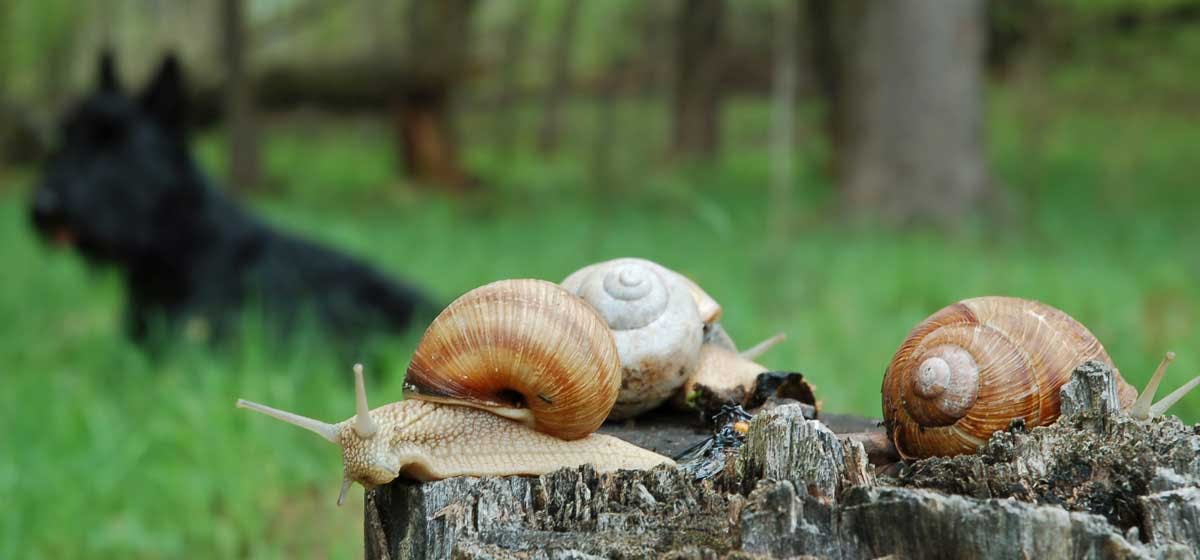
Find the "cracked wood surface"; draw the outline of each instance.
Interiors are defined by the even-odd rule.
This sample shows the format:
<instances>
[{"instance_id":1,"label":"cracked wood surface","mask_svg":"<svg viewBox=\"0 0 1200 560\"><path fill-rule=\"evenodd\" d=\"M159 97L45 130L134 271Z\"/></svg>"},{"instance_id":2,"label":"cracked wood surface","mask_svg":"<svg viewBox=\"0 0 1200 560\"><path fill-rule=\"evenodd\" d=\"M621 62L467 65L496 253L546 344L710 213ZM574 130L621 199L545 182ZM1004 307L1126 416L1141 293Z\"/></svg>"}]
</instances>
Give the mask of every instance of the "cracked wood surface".
<instances>
[{"instance_id":1,"label":"cracked wood surface","mask_svg":"<svg viewBox=\"0 0 1200 560\"><path fill-rule=\"evenodd\" d=\"M1026 430L1018 424L994 436L977 455L916 461L891 470L896 476L876 475L859 444L841 439L822 422L804 419L799 407L787 404L755 416L745 443L718 482L695 480L672 467L600 475L588 467L562 470L539 477L458 478L426 483L399 481L374 491L366 505L367 558L522 558L529 559L662 558L690 559L804 557L839 559L878 558L975 558L1196 559L1200 548L1200 434L1172 418L1137 423L1104 403L1112 371L1091 364L1076 371L1070 413L1054 426ZM704 431L667 419L651 419L605 428L640 445L671 454L705 436ZM841 424L838 431L860 430L871 421Z\"/></svg>"}]
</instances>

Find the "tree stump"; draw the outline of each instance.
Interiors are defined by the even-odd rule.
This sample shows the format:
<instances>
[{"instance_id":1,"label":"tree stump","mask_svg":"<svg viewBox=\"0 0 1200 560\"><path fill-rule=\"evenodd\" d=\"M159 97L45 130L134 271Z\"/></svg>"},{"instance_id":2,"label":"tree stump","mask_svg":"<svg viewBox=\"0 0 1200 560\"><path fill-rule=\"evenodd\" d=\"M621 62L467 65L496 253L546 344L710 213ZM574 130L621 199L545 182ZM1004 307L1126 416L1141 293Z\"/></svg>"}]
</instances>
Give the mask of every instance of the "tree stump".
<instances>
[{"instance_id":1,"label":"tree stump","mask_svg":"<svg viewBox=\"0 0 1200 560\"><path fill-rule=\"evenodd\" d=\"M875 475L860 444L838 437L824 422L805 419L799 405L784 405L759 414L752 421L747 439L724 472L734 473L721 482L697 481L674 467L600 474L588 467L561 470L539 477L460 478L424 483L398 480L367 495L366 526L367 558L523 558L527 559L670 558L684 559L806 557L838 559L879 558L985 558L1196 559L1200 548L1200 431L1173 418L1139 422L1126 417L1104 397L1112 388L1112 370L1091 362L1078 368L1063 393L1071 392L1069 410L1055 425L1028 430L1019 422L992 437L976 455L922 460L900 465L896 476ZM705 436L695 428L651 421L641 444L671 453L672 441ZM639 426L610 427L628 437Z\"/></svg>"}]
</instances>

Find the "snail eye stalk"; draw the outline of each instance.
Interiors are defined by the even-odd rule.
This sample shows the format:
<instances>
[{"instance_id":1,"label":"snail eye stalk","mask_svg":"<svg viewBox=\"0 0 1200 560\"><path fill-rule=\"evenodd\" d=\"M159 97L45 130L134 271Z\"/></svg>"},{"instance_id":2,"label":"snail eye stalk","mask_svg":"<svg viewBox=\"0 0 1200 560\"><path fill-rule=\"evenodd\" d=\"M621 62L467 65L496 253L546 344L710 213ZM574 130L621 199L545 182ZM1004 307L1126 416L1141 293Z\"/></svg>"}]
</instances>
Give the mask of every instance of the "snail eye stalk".
<instances>
[{"instance_id":1,"label":"snail eye stalk","mask_svg":"<svg viewBox=\"0 0 1200 560\"><path fill-rule=\"evenodd\" d=\"M237 404L238 408L248 409L277 419L282 421L311 431L321 436L332 443L339 444L337 426L299 415L243 399L238 399Z\"/></svg>"},{"instance_id":2,"label":"snail eye stalk","mask_svg":"<svg viewBox=\"0 0 1200 560\"><path fill-rule=\"evenodd\" d=\"M1167 352L1147 384L1145 389L1131 407L1129 413L1131 417L1138 419L1145 419L1164 415L1168 409L1198 386L1200 386L1200 376L1192 379L1156 403L1152 403L1162 380L1169 365L1175 358L1175 352Z\"/></svg>"},{"instance_id":3,"label":"snail eye stalk","mask_svg":"<svg viewBox=\"0 0 1200 560\"><path fill-rule=\"evenodd\" d=\"M362 364L355 364L353 370L355 375L356 391L356 420L353 428L356 434L360 437L366 439L373 437L378 431L378 426L370 416L368 403L366 395L365 385Z\"/></svg>"}]
</instances>

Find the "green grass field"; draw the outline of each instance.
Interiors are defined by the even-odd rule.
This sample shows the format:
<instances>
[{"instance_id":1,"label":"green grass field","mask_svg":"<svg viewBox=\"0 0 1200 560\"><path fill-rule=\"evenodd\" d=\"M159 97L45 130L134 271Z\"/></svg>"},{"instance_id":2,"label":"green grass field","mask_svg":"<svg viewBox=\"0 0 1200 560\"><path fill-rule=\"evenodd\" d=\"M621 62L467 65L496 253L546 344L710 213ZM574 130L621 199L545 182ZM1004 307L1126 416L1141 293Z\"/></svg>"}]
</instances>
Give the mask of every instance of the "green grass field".
<instances>
[{"instance_id":1,"label":"green grass field","mask_svg":"<svg viewBox=\"0 0 1200 560\"><path fill-rule=\"evenodd\" d=\"M589 105L574 108L576 127L561 158L545 163L523 149L501 154L481 138L468 145L470 166L490 183L486 192L456 201L413 189L395 176L387 131L365 120L334 123L304 117L270 125L266 157L273 193L251 203L271 221L337 246L420 283L446 300L485 282L513 276L557 280L589 262L630 254L650 258L688 274L724 304L726 329L743 345L784 330L789 340L761 360L770 367L803 371L816 385L825 410L878 415L880 381L885 365L910 327L945 304L973 295L1006 294L1040 299L1066 310L1098 334L1129 381L1141 386L1166 349L1180 355L1164 386L1171 389L1200 371L1200 231L1195 222L1200 202L1196 179L1200 127L1170 111L1117 112L1070 102L1034 131L1014 125L1022 109L1018 100L1000 95L990 103L990 151L1003 194L988 213L957 232L917 231L905 233L839 225L833 194L817 165L825 148L806 133L788 229L776 234L768 213L765 104L733 101L726 112L726 151L720 161L701 167L670 166L657 159L667 124L661 106L628 104L618 108L608 164L596 163L598 148L588 131L604 114ZM126 341L120 330L121 285L113 270L90 270L76 255L43 247L27 228L25 209L32 170L4 175L0 198L0 311L8 318L0 346L0 505L0 558L351 557L361 548L361 493L340 510L333 506L341 473L337 450L312 435L233 407L242 396L323 419L340 420L352 412L349 363L340 363L315 339L284 349L270 349L253 334L237 349L219 355L190 344L153 359ZM371 392L375 405L399 397L401 377L416 336L391 343ZM196 144L210 170L222 168L220 136L204 136ZM1200 395L1193 395L1177 411L1187 422L1200 421ZM487 131L488 116L469 114L461 128ZM589 178L603 168L603 185Z\"/></svg>"}]
</instances>

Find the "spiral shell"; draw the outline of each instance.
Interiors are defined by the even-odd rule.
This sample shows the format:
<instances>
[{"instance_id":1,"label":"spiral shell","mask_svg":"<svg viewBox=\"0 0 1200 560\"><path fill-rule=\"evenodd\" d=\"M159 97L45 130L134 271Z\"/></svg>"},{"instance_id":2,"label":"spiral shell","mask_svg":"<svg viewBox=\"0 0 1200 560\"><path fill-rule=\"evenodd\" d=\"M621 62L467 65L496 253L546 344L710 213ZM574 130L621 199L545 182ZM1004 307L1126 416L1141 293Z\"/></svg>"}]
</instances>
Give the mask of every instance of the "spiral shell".
<instances>
[{"instance_id":1,"label":"spiral shell","mask_svg":"<svg viewBox=\"0 0 1200 560\"><path fill-rule=\"evenodd\" d=\"M973 453L992 433L1006 428L1013 419L1023 419L1029 427L1052 424L1059 416L1061 386L1069 381L1073 368L1090 359L1113 364L1102 345L1084 326L1060 310L1039 302L1009 297L982 297L961 301L940 310L916 326L893 357L885 375L882 391L885 423L890 436L903 457L920 457ZM1126 407L1136 398L1137 391L1118 377L1119 397Z\"/></svg>"},{"instance_id":2,"label":"spiral shell","mask_svg":"<svg viewBox=\"0 0 1200 560\"><path fill-rule=\"evenodd\" d=\"M579 293L587 280L599 271L606 272L615 267L636 264L653 270L664 276L670 277L685 285L696 306L701 319L706 324L713 324L721 318L723 310L719 303L689 278L675 271L649 260L631 257L625 257L593 264L585 267L569 275L560 285L572 292Z\"/></svg>"},{"instance_id":3,"label":"spiral shell","mask_svg":"<svg viewBox=\"0 0 1200 560\"><path fill-rule=\"evenodd\" d=\"M418 346L406 374L405 393L412 398L473 406L528 423L539 431L564 439L580 439L600 427L617 397L621 371L616 345L606 324L592 307L554 283L538 280L502 280L472 290L451 303L429 326Z\"/></svg>"},{"instance_id":4,"label":"spiral shell","mask_svg":"<svg viewBox=\"0 0 1200 560\"><path fill-rule=\"evenodd\" d=\"M697 367L706 317L715 320L720 314L720 307L697 286L681 275L653 262L635 258L622 258L591 265L567 277L561 284L568 290L579 295L596 309L608 324L616 341L622 367L621 389L610 416L613 420L626 418L658 406L676 392Z\"/></svg>"}]
</instances>

